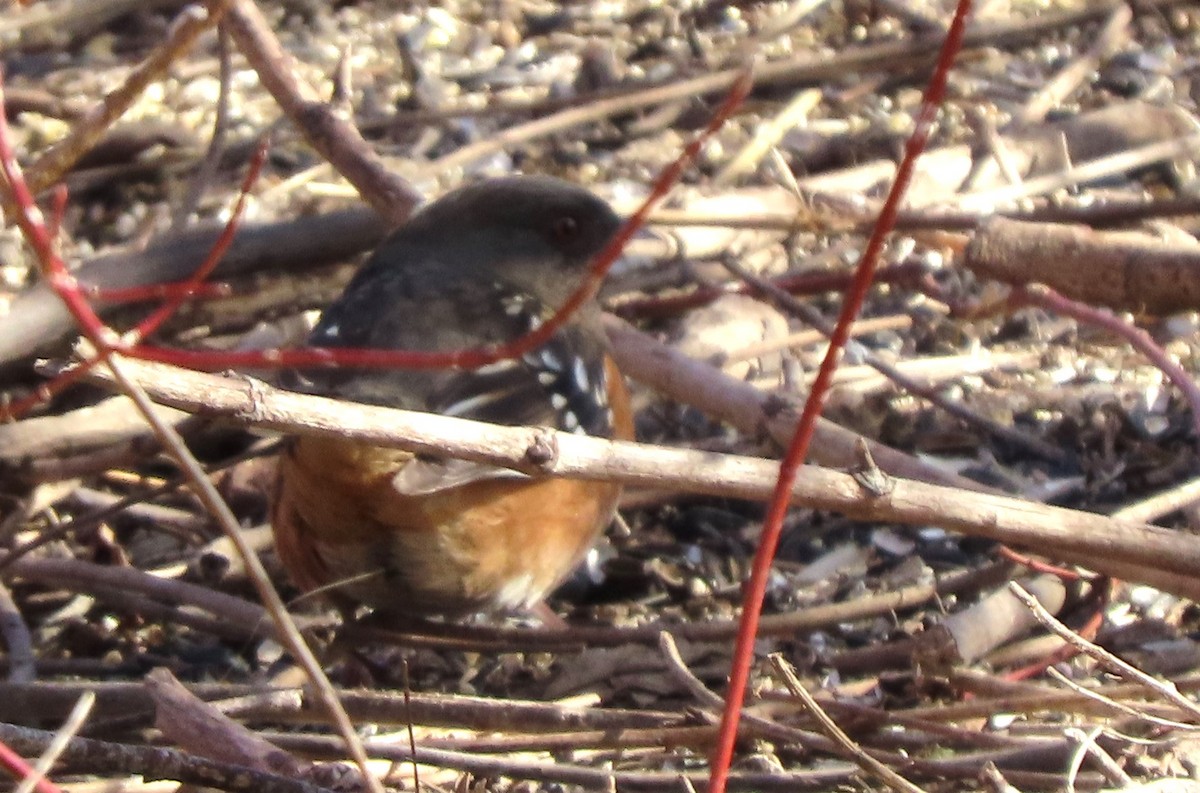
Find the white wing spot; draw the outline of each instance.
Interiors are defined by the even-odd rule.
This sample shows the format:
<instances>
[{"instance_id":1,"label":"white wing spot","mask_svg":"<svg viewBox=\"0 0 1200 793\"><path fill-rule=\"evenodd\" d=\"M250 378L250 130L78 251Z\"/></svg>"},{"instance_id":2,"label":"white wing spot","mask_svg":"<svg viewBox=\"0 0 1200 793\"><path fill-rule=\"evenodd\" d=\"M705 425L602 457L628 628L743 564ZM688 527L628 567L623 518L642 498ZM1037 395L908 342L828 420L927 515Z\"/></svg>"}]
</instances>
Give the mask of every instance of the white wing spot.
<instances>
[{"instance_id":1,"label":"white wing spot","mask_svg":"<svg viewBox=\"0 0 1200 793\"><path fill-rule=\"evenodd\" d=\"M480 367L474 371L478 375L491 375L506 371L512 368L516 365L514 361L510 359L503 359Z\"/></svg>"},{"instance_id":2,"label":"white wing spot","mask_svg":"<svg viewBox=\"0 0 1200 793\"><path fill-rule=\"evenodd\" d=\"M487 391L469 398L463 399L444 408L441 413L448 416L462 416L483 408L505 396L505 392Z\"/></svg>"},{"instance_id":3,"label":"white wing spot","mask_svg":"<svg viewBox=\"0 0 1200 793\"><path fill-rule=\"evenodd\" d=\"M501 297L500 301L507 316L518 316L525 308L527 301L525 296L518 294L508 294ZM497 283L493 284L493 288L500 290L505 287Z\"/></svg>"},{"instance_id":4,"label":"white wing spot","mask_svg":"<svg viewBox=\"0 0 1200 793\"><path fill-rule=\"evenodd\" d=\"M557 379L556 375L551 372L541 371L537 374L538 383L544 386L551 386Z\"/></svg>"},{"instance_id":5,"label":"white wing spot","mask_svg":"<svg viewBox=\"0 0 1200 793\"><path fill-rule=\"evenodd\" d=\"M325 329L324 335L330 338L337 338L340 332L340 325L334 324Z\"/></svg>"},{"instance_id":6,"label":"white wing spot","mask_svg":"<svg viewBox=\"0 0 1200 793\"><path fill-rule=\"evenodd\" d=\"M574 411L566 411L562 417L562 428L568 431L575 432L580 432L582 428Z\"/></svg>"},{"instance_id":7,"label":"white wing spot","mask_svg":"<svg viewBox=\"0 0 1200 793\"><path fill-rule=\"evenodd\" d=\"M552 393L550 399L551 405L556 410L562 410L567 406L568 402L567 398L563 395L559 393Z\"/></svg>"},{"instance_id":8,"label":"white wing spot","mask_svg":"<svg viewBox=\"0 0 1200 793\"><path fill-rule=\"evenodd\" d=\"M587 391L590 387L590 381L584 360L580 357L576 356L573 360L573 375L575 379L577 387L582 391Z\"/></svg>"}]
</instances>

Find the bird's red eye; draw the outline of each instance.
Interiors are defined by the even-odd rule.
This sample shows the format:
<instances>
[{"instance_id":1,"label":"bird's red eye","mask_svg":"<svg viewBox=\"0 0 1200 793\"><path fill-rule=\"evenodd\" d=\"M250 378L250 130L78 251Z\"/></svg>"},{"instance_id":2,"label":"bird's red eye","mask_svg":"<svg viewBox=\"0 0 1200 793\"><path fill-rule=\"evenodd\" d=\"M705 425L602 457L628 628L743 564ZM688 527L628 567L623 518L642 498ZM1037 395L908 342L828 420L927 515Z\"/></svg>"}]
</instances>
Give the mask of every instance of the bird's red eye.
<instances>
[{"instance_id":1,"label":"bird's red eye","mask_svg":"<svg viewBox=\"0 0 1200 793\"><path fill-rule=\"evenodd\" d=\"M556 238L560 241L570 241L575 239L579 233L579 224L576 218L571 216L563 216L556 219L553 226L553 232Z\"/></svg>"}]
</instances>

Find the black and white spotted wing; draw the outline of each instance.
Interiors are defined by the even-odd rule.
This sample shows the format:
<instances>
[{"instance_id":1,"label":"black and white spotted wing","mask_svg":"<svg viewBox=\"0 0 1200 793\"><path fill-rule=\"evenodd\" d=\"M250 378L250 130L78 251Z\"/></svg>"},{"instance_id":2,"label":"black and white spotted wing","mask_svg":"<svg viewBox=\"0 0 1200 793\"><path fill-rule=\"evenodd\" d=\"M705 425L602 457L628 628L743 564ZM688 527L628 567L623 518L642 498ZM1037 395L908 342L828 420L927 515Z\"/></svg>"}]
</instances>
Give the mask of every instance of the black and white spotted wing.
<instances>
[{"instance_id":1,"label":"black and white spotted wing","mask_svg":"<svg viewBox=\"0 0 1200 793\"><path fill-rule=\"evenodd\" d=\"M474 370L453 373L430 395L427 407L433 412L511 425L550 426L564 431L601 436L610 435L613 429L613 418L608 398L608 383L603 351L580 330L569 327L560 331L545 344L517 359L502 360ZM537 328L551 313L527 295L508 293L501 302L516 331L512 338Z\"/></svg>"},{"instance_id":2,"label":"black and white spotted wing","mask_svg":"<svg viewBox=\"0 0 1200 793\"><path fill-rule=\"evenodd\" d=\"M541 426L604 437L612 435L614 422L608 398L609 385L600 343L577 328L567 326L542 346L517 359L505 360L471 370L354 369L349 367L323 367L285 373L284 388L363 403L420 410L507 425ZM327 310L309 340L313 346L446 351L512 340L539 326L552 313L532 297L499 283L471 287L470 294L456 292L451 283L432 296L418 296L410 289L414 279L437 277L445 273L408 269L374 279L373 284L356 289L353 283L344 296ZM485 479L519 477L519 472L462 460L421 455L404 465L392 481L396 490L407 495L423 495ZM393 307L382 319L362 305L383 300Z\"/></svg>"}]
</instances>

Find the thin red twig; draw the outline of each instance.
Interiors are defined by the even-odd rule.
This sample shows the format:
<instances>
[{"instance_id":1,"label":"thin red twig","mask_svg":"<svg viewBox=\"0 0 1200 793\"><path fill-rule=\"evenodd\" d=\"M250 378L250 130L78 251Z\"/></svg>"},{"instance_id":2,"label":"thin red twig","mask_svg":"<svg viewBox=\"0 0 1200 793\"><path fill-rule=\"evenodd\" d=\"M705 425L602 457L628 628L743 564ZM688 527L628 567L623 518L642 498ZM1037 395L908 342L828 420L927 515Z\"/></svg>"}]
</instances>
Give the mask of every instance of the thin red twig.
<instances>
[{"instance_id":1,"label":"thin red twig","mask_svg":"<svg viewBox=\"0 0 1200 793\"><path fill-rule=\"evenodd\" d=\"M86 285L82 287L86 296L90 299L108 303L132 303L173 298L180 295L184 299L205 299L227 297L233 293L230 284L222 282L195 285L189 280L120 288L104 288L93 285Z\"/></svg>"},{"instance_id":2,"label":"thin red twig","mask_svg":"<svg viewBox=\"0 0 1200 793\"><path fill-rule=\"evenodd\" d=\"M1070 316L1080 321L1105 329L1124 339L1164 373L1170 382L1179 389L1188 403L1193 423L1193 432L1200 440L1200 386L1189 372L1175 360L1143 329L1122 319L1109 310L1070 299L1043 285L1016 287L1009 298L1009 307L1018 307L1024 304L1039 306L1053 312Z\"/></svg>"},{"instance_id":3,"label":"thin red twig","mask_svg":"<svg viewBox=\"0 0 1200 793\"><path fill-rule=\"evenodd\" d=\"M52 394L79 377L97 361L106 358L111 350L115 335L105 327L82 294L77 280L68 270L58 253L50 229L23 176L11 145L11 139L5 114L0 112L0 168L16 208L14 216L27 242L31 246L42 269L43 278L63 301L97 351L97 359L79 367L79 371L62 375L29 398L5 407L2 418L10 419L44 400L44 395ZM65 200L65 190L55 189L54 207L60 207ZM3 102L3 82L0 74L0 106Z\"/></svg>"},{"instance_id":4,"label":"thin red twig","mask_svg":"<svg viewBox=\"0 0 1200 793\"><path fill-rule=\"evenodd\" d=\"M80 379L86 374L98 363L100 359L93 358L78 365L39 385L29 396L0 405L0 421L13 421L35 408L49 401L53 396Z\"/></svg>"},{"instance_id":5,"label":"thin red twig","mask_svg":"<svg viewBox=\"0 0 1200 793\"><path fill-rule=\"evenodd\" d=\"M767 582L796 476L805 459L818 416L822 409L854 320L857 316L870 286L886 236L894 227L901 200L911 180L917 157L924 148L943 97L949 69L960 48L971 0L959 0L955 16L947 33L934 73L926 90L913 132L906 144L905 154L858 266L855 278L848 291L826 354L810 392L795 433L783 461L743 599L743 608L731 666L730 681L720 728L711 759L709 793L724 793L734 748Z\"/></svg>"},{"instance_id":6,"label":"thin red twig","mask_svg":"<svg viewBox=\"0 0 1200 793\"><path fill-rule=\"evenodd\" d=\"M245 206L246 200L254 183L258 178L265 162L270 140L264 137L259 143L251 160L228 221L222 233L204 261L184 284L184 288L172 296L127 335L127 342L134 344L150 335L178 309L181 304L195 294L222 259L232 242Z\"/></svg>"},{"instance_id":7,"label":"thin red twig","mask_svg":"<svg viewBox=\"0 0 1200 793\"><path fill-rule=\"evenodd\" d=\"M1046 670L1055 665L1066 661L1080 654L1080 648L1070 643L1064 643L1064 645L1040 660L1009 672L1002 677L1008 681L1021 681L1035 678L1045 674ZM1094 639L1104 622L1105 617L1104 608L1097 608L1089 617L1087 621L1076 633L1089 640Z\"/></svg>"},{"instance_id":8,"label":"thin red twig","mask_svg":"<svg viewBox=\"0 0 1200 793\"><path fill-rule=\"evenodd\" d=\"M16 208L15 219L41 266L43 278L58 295L78 322L84 333L95 346L100 357L106 357L113 347L114 334L104 326L82 293L77 280L68 270L57 252L45 218L36 204L15 157L6 118L0 112L0 167Z\"/></svg>"},{"instance_id":9,"label":"thin red twig","mask_svg":"<svg viewBox=\"0 0 1200 793\"><path fill-rule=\"evenodd\" d=\"M1076 581L1083 577L1078 573L1066 568L1045 562L1025 554L1019 553L1005 546L1000 546L997 552L1000 556L1012 562L1026 567L1035 572L1057 576L1065 581Z\"/></svg>"}]
</instances>

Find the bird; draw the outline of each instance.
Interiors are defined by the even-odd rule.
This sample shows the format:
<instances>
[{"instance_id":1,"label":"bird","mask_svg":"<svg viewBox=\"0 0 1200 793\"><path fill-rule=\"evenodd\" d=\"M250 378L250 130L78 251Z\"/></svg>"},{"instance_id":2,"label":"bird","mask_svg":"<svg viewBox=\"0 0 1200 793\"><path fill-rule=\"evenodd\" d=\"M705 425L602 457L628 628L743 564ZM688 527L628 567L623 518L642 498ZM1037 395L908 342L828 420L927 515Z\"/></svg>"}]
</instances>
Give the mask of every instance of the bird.
<instances>
[{"instance_id":1,"label":"bird","mask_svg":"<svg viewBox=\"0 0 1200 793\"><path fill-rule=\"evenodd\" d=\"M345 438L296 436L287 439L278 464L270 510L277 556L300 589L325 593L340 606L420 618L451 618L480 613L537 612L545 596L575 568L613 518L621 489L616 483L526 476L500 467L380 447ZM486 179L452 191L423 207L380 245L321 316L308 340L309 346L445 352L514 340L545 323L581 284L590 263L620 227L620 219L606 202L579 185L543 175ZM515 359L502 360L474 369L405 370L320 367L287 371L283 385L292 390L366 404L430 412L514 426L533 426L614 439L634 438L630 396L609 351L595 300L586 302L545 344Z\"/></svg>"}]
</instances>

